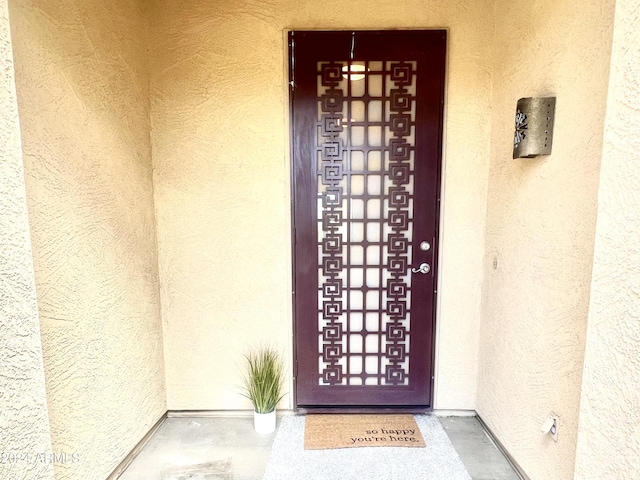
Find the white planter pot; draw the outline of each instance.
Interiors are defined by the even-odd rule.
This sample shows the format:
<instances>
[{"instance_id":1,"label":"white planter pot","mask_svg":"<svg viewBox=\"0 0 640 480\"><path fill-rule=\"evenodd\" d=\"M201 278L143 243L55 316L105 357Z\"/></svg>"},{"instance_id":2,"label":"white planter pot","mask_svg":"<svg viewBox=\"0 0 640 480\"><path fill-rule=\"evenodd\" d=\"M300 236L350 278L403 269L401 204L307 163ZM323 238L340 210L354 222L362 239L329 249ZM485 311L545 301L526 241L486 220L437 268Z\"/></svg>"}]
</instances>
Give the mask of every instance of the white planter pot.
<instances>
[{"instance_id":1,"label":"white planter pot","mask_svg":"<svg viewBox=\"0 0 640 480\"><path fill-rule=\"evenodd\" d=\"M276 428L276 411L271 411L273 412L262 414L254 411L254 426L256 433L261 434L269 434L274 432Z\"/></svg>"}]
</instances>

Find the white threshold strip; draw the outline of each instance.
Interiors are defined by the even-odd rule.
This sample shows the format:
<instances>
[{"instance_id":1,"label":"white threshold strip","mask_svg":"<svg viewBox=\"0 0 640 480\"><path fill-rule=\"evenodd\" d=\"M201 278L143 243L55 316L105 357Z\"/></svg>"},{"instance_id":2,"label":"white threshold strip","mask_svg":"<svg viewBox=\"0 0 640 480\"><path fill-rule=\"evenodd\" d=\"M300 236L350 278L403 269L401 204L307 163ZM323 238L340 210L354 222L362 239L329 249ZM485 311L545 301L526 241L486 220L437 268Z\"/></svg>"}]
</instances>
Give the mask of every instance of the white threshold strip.
<instances>
[{"instance_id":1,"label":"white threshold strip","mask_svg":"<svg viewBox=\"0 0 640 480\"><path fill-rule=\"evenodd\" d=\"M193 417L197 418L218 417L253 417L253 411L248 409L244 410L171 410L167 411L166 416L169 418L189 418ZM277 416L280 417L297 414L294 411L285 409L277 409Z\"/></svg>"}]
</instances>

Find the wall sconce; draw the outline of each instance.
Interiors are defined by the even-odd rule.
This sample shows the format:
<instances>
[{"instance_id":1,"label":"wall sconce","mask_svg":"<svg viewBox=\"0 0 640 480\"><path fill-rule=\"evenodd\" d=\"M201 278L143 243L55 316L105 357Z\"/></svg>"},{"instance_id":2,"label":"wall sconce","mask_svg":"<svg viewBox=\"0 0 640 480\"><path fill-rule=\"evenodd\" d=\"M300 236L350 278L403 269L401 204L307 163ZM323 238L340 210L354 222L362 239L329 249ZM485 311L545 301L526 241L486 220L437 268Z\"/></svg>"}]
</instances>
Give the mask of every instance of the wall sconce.
<instances>
[{"instance_id":1,"label":"wall sconce","mask_svg":"<svg viewBox=\"0 0 640 480\"><path fill-rule=\"evenodd\" d=\"M556 97L536 98L529 97L518 100L515 121L514 145L513 152L513 158L529 158L541 155L547 155L551 154L552 147Z\"/></svg>"}]
</instances>

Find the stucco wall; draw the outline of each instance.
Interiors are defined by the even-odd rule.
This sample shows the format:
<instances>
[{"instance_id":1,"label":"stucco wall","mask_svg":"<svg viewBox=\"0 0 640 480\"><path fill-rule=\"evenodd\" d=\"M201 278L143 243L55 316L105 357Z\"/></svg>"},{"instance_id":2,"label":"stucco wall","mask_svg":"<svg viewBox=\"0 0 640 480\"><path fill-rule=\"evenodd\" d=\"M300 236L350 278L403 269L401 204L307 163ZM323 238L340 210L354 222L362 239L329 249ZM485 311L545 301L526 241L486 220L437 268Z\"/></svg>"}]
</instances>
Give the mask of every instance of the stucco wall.
<instances>
[{"instance_id":1,"label":"stucco wall","mask_svg":"<svg viewBox=\"0 0 640 480\"><path fill-rule=\"evenodd\" d=\"M498 0L495 13L496 27L493 69L491 156L487 218L486 250L477 410L514 458L533 479L567 479L573 476L582 370L590 287L602 136L606 99L614 0L594 0L577 3L566 0L551 0L527 3ZM516 102L521 96L557 96L555 131L552 155L535 159L512 160L513 133ZM558 443L540 433L541 425L553 410L560 418Z\"/></svg>"},{"instance_id":2,"label":"stucco wall","mask_svg":"<svg viewBox=\"0 0 640 480\"><path fill-rule=\"evenodd\" d=\"M640 322L640 247L638 237L640 230L640 138L637 133L640 121L640 40L637 30L640 20L640 5L634 0L617 0L609 90L600 183L592 285L583 378L575 479L623 479L640 478Z\"/></svg>"},{"instance_id":3,"label":"stucco wall","mask_svg":"<svg viewBox=\"0 0 640 480\"><path fill-rule=\"evenodd\" d=\"M275 344L291 357L291 272L289 182L286 29L317 29L450 28L442 250L436 398L436 408L474 409L477 361L489 128L491 10L481 3L461 0L400 0L357 1L275 0L269 1L161 0L155 2L152 24L154 48L151 87L152 137L168 400L169 409L230 409L250 407L239 395L241 359L248 346L263 342Z\"/></svg>"},{"instance_id":4,"label":"stucco wall","mask_svg":"<svg viewBox=\"0 0 640 480\"><path fill-rule=\"evenodd\" d=\"M28 201L53 451L79 455L79 462L56 463L56 479L104 479L166 410L149 137L148 80L144 11L137 0L120 0L109 2L18 0L10 2L11 24L16 64L17 91L23 139Z\"/></svg>"},{"instance_id":5,"label":"stucco wall","mask_svg":"<svg viewBox=\"0 0 640 480\"><path fill-rule=\"evenodd\" d=\"M51 454L51 442L45 388L45 380L30 239L17 103L16 99L11 41L6 0L0 0L0 456L0 478L8 480L53 480L53 464L37 461Z\"/></svg>"}]
</instances>

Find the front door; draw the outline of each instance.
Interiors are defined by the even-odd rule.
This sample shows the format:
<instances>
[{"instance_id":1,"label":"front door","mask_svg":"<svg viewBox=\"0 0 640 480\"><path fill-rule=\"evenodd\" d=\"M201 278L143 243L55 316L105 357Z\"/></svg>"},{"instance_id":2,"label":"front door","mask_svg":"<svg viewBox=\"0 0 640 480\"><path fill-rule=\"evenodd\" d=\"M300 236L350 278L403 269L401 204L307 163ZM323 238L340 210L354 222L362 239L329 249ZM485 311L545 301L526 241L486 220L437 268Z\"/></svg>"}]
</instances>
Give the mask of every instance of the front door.
<instances>
[{"instance_id":1,"label":"front door","mask_svg":"<svg viewBox=\"0 0 640 480\"><path fill-rule=\"evenodd\" d=\"M294 271L295 395L297 408L330 407L432 407L432 397L440 182L446 40L445 31L331 32L294 32L290 32L290 86L291 90Z\"/></svg>"}]
</instances>

